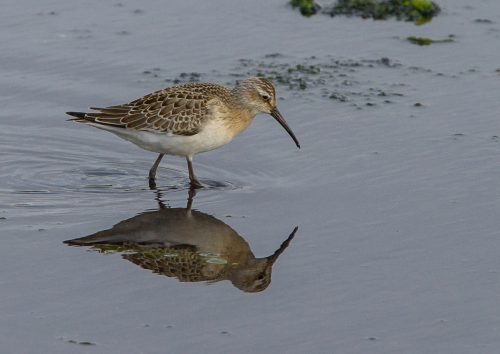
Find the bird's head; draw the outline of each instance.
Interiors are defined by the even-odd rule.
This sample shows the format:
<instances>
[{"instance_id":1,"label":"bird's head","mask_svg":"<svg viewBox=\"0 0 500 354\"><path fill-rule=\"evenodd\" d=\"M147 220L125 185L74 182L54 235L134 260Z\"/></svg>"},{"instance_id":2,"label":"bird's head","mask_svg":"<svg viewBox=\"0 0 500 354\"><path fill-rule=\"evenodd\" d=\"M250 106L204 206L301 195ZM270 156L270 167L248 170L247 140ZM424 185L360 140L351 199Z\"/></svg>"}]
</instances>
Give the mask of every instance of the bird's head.
<instances>
[{"instance_id":1,"label":"bird's head","mask_svg":"<svg viewBox=\"0 0 500 354\"><path fill-rule=\"evenodd\" d=\"M297 147L300 148L300 144L294 134L277 108L276 91L271 81L261 77L254 77L238 82L234 89L241 103L245 106L255 115L261 113L268 114L277 120L293 139Z\"/></svg>"}]
</instances>

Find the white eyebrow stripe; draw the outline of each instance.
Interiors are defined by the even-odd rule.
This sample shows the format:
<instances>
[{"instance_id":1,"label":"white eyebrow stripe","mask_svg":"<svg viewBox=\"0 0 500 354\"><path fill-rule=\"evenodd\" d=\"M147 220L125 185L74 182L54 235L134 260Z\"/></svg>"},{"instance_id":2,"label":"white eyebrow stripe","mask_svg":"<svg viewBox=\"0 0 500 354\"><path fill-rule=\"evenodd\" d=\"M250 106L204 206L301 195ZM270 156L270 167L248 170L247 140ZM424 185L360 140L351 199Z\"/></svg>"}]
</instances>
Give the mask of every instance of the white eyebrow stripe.
<instances>
[{"instance_id":1,"label":"white eyebrow stripe","mask_svg":"<svg viewBox=\"0 0 500 354\"><path fill-rule=\"evenodd\" d=\"M270 96L272 95L268 92L259 88L257 88L258 93L262 96Z\"/></svg>"}]
</instances>

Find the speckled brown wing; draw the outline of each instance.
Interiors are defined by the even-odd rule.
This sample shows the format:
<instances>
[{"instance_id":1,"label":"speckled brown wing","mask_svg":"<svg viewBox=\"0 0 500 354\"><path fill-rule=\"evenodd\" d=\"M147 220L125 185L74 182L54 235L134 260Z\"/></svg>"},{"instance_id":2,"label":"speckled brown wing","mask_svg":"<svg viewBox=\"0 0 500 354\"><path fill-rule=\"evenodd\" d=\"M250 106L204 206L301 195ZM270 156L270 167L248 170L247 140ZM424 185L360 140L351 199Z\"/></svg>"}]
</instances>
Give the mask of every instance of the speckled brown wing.
<instances>
[{"instance_id":1,"label":"speckled brown wing","mask_svg":"<svg viewBox=\"0 0 500 354\"><path fill-rule=\"evenodd\" d=\"M168 248L137 248L129 250L122 255L123 258L145 269L148 269L158 274L170 277L174 277L183 282L215 281L223 279L227 267L208 263L207 258L196 252L196 249L187 245L182 245L178 247Z\"/></svg>"},{"instance_id":2,"label":"speckled brown wing","mask_svg":"<svg viewBox=\"0 0 500 354\"><path fill-rule=\"evenodd\" d=\"M99 112L86 113L85 119L97 123L135 130L144 130L188 136L197 134L200 130L209 113L208 103L216 97L223 100L230 96L229 90L222 86L213 84L203 84L195 83L182 85L154 92L127 104L102 108L90 108Z\"/></svg>"}]
</instances>

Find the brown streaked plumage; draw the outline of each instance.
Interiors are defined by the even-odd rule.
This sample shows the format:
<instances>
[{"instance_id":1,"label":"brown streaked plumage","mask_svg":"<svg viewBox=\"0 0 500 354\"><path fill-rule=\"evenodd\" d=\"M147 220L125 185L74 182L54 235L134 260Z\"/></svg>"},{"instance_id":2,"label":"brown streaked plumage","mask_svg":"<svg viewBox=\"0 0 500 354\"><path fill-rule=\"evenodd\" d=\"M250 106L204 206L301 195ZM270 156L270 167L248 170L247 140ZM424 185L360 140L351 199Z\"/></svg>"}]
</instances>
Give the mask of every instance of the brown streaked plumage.
<instances>
[{"instance_id":1,"label":"brown streaked plumage","mask_svg":"<svg viewBox=\"0 0 500 354\"><path fill-rule=\"evenodd\" d=\"M230 97L230 91L218 85L210 84L184 84L154 92L127 104L102 108L90 107L99 112L87 113L85 119L93 119L93 122L127 129L144 130L151 130L156 132L171 133L177 135L194 135L198 133L208 113L208 102L215 97L228 105Z\"/></svg>"},{"instance_id":2,"label":"brown streaked plumage","mask_svg":"<svg viewBox=\"0 0 500 354\"><path fill-rule=\"evenodd\" d=\"M231 90L218 84L204 83L193 83L176 86L157 91L126 104L101 108L90 108L96 112L66 112L77 118L72 121L90 125L109 131L147 150L160 153L149 173L150 184L154 184L157 168L164 154L186 156L191 184L196 187L202 186L194 174L192 166L192 159L195 154L215 149L226 144L248 127L257 114L264 113L272 115L288 132L299 148L300 146L295 136L277 109L275 89L271 82L265 78L255 77L240 82Z\"/></svg>"}]
</instances>

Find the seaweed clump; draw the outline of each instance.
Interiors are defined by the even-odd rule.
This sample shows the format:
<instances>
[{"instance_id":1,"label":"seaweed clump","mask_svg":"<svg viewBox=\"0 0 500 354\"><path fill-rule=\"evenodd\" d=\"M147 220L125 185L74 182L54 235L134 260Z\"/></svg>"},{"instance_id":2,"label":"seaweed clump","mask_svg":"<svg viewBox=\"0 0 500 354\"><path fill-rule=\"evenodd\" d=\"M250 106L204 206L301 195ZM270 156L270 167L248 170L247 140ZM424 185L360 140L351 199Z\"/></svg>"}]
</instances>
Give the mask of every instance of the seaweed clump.
<instances>
[{"instance_id":1,"label":"seaweed clump","mask_svg":"<svg viewBox=\"0 0 500 354\"><path fill-rule=\"evenodd\" d=\"M407 37L407 39L410 43L421 46L425 46L436 43L449 43L454 41L453 37L455 36L451 35L448 38L436 40L430 38L424 37L417 37L413 36Z\"/></svg>"},{"instance_id":2,"label":"seaweed clump","mask_svg":"<svg viewBox=\"0 0 500 354\"><path fill-rule=\"evenodd\" d=\"M384 20L392 16L400 20L412 21L416 24L423 24L429 21L440 12L440 8L435 2L428 0L339 0L332 8L327 11L331 16L341 15L358 16L365 18L372 18L376 20Z\"/></svg>"},{"instance_id":3,"label":"seaweed clump","mask_svg":"<svg viewBox=\"0 0 500 354\"><path fill-rule=\"evenodd\" d=\"M290 0L290 3L293 8L299 8L300 11L303 16L309 17L317 13L322 8L313 0Z\"/></svg>"}]
</instances>

